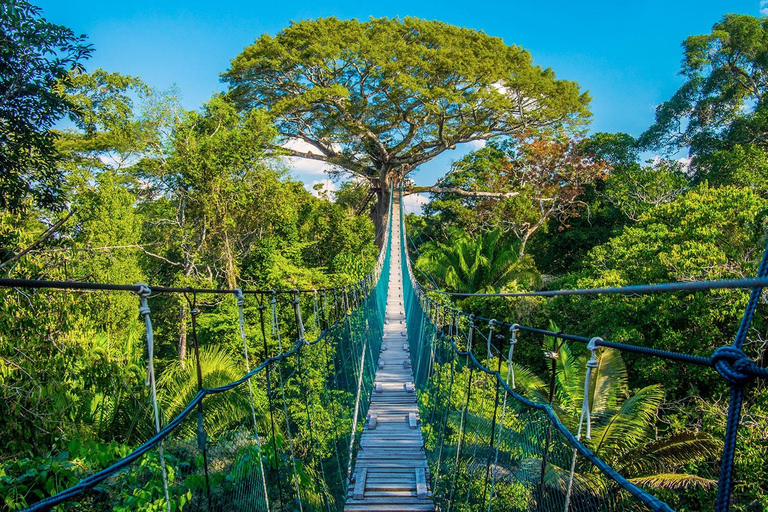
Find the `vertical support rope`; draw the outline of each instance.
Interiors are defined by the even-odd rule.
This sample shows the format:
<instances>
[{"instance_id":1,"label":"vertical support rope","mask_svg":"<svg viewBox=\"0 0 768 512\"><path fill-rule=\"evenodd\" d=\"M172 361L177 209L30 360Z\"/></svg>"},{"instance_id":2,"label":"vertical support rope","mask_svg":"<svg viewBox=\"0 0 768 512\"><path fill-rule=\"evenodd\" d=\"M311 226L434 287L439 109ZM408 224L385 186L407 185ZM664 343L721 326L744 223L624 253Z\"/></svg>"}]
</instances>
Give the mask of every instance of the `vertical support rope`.
<instances>
[{"instance_id":1,"label":"vertical support rope","mask_svg":"<svg viewBox=\"0 0 768 512\"><path fill-rule=\"evenodd\" d=\"M277 306L276 291L274 290L270 290L271 296L270 302L271 304L271 336L277 336L279 342L279 328L277 314ZM282 352L281 347L278 348L280 354Z\"/></svg>"},{"instance_id":2,"label":"vertical support rope","mask_svg":"<svg viewBox=\"0 0 768 512\"><path fill-rule=\"evenodd\" d=\"M316 289L313 289L313 318L315 331L320 331L320 324L318 314L319 316L318 297L318 293Z\"/></svg>"},{"instance_id":3,"label":"vertical support rope","mask_svg":"<svg viewBox=\"0 0 768 512\"><path fill-rule=\"evenodd\" d=\"M505 387L500 423L500 427L496 447L494 459L494 469L492 474L491 487L488 503L487 512L491 512L491 507L495 490L496 470L504 425L508 395ZM510 334L511 338L508 359L508 372L506 380L507 385L510 386L510 375L512 379L512 389L514 389L513 356L514 347L517 342L517 336L519 325L516 323L510 327Z\"/></svg>"},{"instance_id":4,"label":"vertical support rope","mask_svg":"<svg viewBox=\"0 0 768 512\"><path fill-rule=\"evenodd\" d=\"M452 356L450 369L448 390L443 400L445 409L442 418L442 426L438 440L439 451L438 452L437 466L436 470L435 481L438 483L441 469L443 442L445 431L447 427L449 411L450 411L450 401L452 394L452 390L454 379L454 375L456 354L452 349L447 341L443 341L449 346L446 347ZM453 321L452 321L449 335L453 340L454 332L454 322L456 325L456 332L458 329L458 318L456 313L454 311Z\"/></svg>"},{"instance_id":5,"label":"vertical support rope","mask_svg":"<svg viewBox=\"0 0 768 512\"><path fill-rule=\"evenodd\" d=\"M280 473L279 457L276 437L276 433L274 413L273 399L271 387L271 370L272 364L267 364L266 368L267 394L270 417L273 451L277 481L278 491L278 495L281 512L283 511L283 505L284 501ZM265 359L269 357L268 347L266 334L264 314L266 307L263 303L263 300L260 296L259 311L260 327L262 336Z\"/></svg>"},{"instance_id":6,"label":"vertical support rope","mask_svg":"<svg viewBox=\"0 0 768 512\"><path fill-rule=\"evenodd\" d=\"M716 512L727 512L730 508L733 485L733 472L738 428L740 423L743 398L744 382L734 381L728 381L731 385L730 402L726 424L726 430L722 455L721 469L718 484L718 492L715 506ZM734 340L733 347L740 350L746 337L762 292L762 288L754 288L751 292L747 305L738 330ZM768 244L764 251L757 273L758 278L768 277ZM722 375L720 366L727 363L719 363L715 366Z\"/></svg>"},{"instance_id":7,"label":"vertical support rope","mask_svg":"<svg viewBox=\"0 0 768 512\"><path fill-rule=\"evenodd\" d=\"M204 426L204 409L203 400L198 401L197 424L197 437L198 449L202 452L205 478L206 484L206 493L209 509L212 509L212 503L207 453L207 435ZM203 388L202 370L200 361L199 344L197 334L197 318L200 313L196 301L196 295L193 294L193 299L191 300L185 295L189 304L190 310L190 316L192 324L192 335L196 365L197 383L199 393Z\"/></svg>"},{"instance_id":8,"label":"vertical support rope","mask_svg":"<svg viewBox=\"0 0 768 512\"><path fill-rule=\"evenodd\" d=\"M304 344L306 343L305 336L305 332L301 314L300 301L300 293L298 290L294 290L294 300L293 300L295 315L295 319L297 326L297 333L298 341Z\"/></svg>"},{"instance_id":9,"label":"vertical support rope","mask_svg":"<svg viewBox=\"0 0 768 512\"><path fill-rule=\"evenodd\" d=\"M581 441L582 428L585 418L587 423L586 438L591 440L591 415L589 398L590 394L591 375L593 370L598 367L598 361L596 355L597 347L597 343L604 340L599 337L594 337L589 342L587 347L591 352L591 356L586 365L586 370L584 386L584 392L581 413L576 437L577 441ZM575 467L577 458L577 450L575 447L573 451L565 504L564 511L568 512L569 508L575 471Z\"/></svg>"},{"instance_id":10,"label":"vertical support rope","mask_svg":"<svg viewBox=\"0 0 768 512\"><path fill-rule=\"evenodd\" d=\"M278 372L283 409L285 420L286 434L289 444L293 473L293 478L298 500L299 511L303 512L303 507L301 495L301 488L296 463L295 450L290 427L290 419L287 406L281 361L278 361ZM271 305L272 305L273 328L278 344L278 351L282 354L282 346L279 321L277 307L276 293L272 291Z\"/></svg>"},{"instance_id":11,"label":"vertical support rope","mask_svg":"<svg viewBox=\"0 0 768 512\"><path fill-rule=\"evenodd\" d=\"M155 428L155 434L160 432L161 425L156 388L156 381L154 367L154 341L153 328L151 320L151 310L148 304L148 299L151 294L151 290L145 283L140 283L137 293L139 297L140 304L139 311L145 322L148 353L148 384L151 390L151 400L153 409ZM161 439L158 445L159 462L160 462L165 502L167 512L171 512L167 473L163 450L163 443Z\"/></svg>"},{"instance_id":12,"label":"vertical support rope","mask_svg":"<svg viewBox=\"0 0 768 512\"><path fill-rule=\"evenodd\" d=\"M545 494L545 478L552 438L552 420L547 419L547 430L541 468L539 495L539 507L542 507ZM554 398L555 390L557 366L557 362L562 344L558 345L557 341L562 332L559 332L553 336L553 350L544 355L551 360L551 372L548 399L549 406L551 406Z\"/></svg>"},{"instance_id":13,"label":"vertical support rope","mask_svg":"<svg viewBox=\"0 0 768 512\"><path fill-rule=\"evenodd\" d=\"M351 482L354 446L356 439L356 431L358 422L358 418L363 380L365 365L365 357L366 353L367 337L363 336L363 343L359 374L358 379L356 396L353 415L353 421L349 447L347 475L347 482ZM346 315L345 322L349 323L349 315Z\"/></svg>"},{"instance_id":14,"label":"vertical support rope","mask_svg":"<svg viewBox=\"0 0 768 512\"><path fill-rule=\"evenodd\" d=\"M487 386L492 377L489 373L483 376L483 387L478 416L480 420L484 419L483 415L487 393ZM489 321L489 330L487 340L487 354L488 366L490 369L490 362L492 346L491 343L494 331L494 327L497 322L494 318ZM477 455L479 432L482 421L477 421L473 443L474 444L472 456L472 461L476 460ZM466 500L467 506L469 504L472 488L473 477L475 472L471 471L468 477L468 482ZM495 377L493 379L495 383Z\"/></svg>"},{"instance_id":15,"label":"vertical support rope","mask_svg":"<svg viewBox=\"0 0 768 512\"><path fill-rule=\"evenodd\" d=\"M264 470L262 449L260 437L258 431L258 427L255 410L251 378L248 378L249 403L250 407L259 460L259 466L261 473L266 508L267 512L270 512L269 498L265 472ZM244 356L247 372L249 375L251 370L250 365L247 338L245 330L244 310L244 296L242 290L238 288L234 291L238 310L239 330L244 349Z\"/></svg>"},{"instance_id":16,"label":"vertical support rope","mask_svg":"<svg viewBox=\"0 0 768 512\"><path fill-rule=\"evenodd\" d=\"M473 370L474 365L470 365L470 354L472 350L472 343L473 333L475 328L474 323L475 314L469 315L469 328L467 336L467 349L466 364L469 368L469 372L467 390L467 395L464 408L460 419L459 434L456 457L452 479L450 496L448 506L448 512L450 512L453 502L455 492L457 475L461 452L465 423L471 397Z\"/></svg>"},{"instance_id":17,"label":"vertical support rope","mask_svg":"<svg viewBox=\"0 0 768 512\"><path fill-rule=\"evenodd\" d=\"M309 432L310 442L310 446L307 452L307 458L309 459L312 445L315 444L313 429L313 425L311 407L313 409L311 383L309 379L304 378L302 366L302 355L300 350L296 355L297 359L297 370L301 380L306 381L306 400L303 400L307 417L307 428ZM293 303L299 343L306 343L304 329L301 315L300 292L295 289ZM318 456L319 466L321 478L322 495L323 501L327 507L327 494L326 490L327 486L325 474L319 455Z\"/></svg>"},{"instance_id":18,"label":"vertical support rope","mask_svg":"<svg viewBox=\"0 0 768 512\"><path fill-rule=\"evenodd\" d=\"M345 489L346 485L344 473L339 452L338 442L341 438L338 428L341 421L340 414L336 407L337 403L333 398L329 396L328 390L328 386L324 386L324 392L329 403L329 407L331 414L331 419L333 423L335 438L333 445L336 459L339 478L342 491ZM329 355L328 347L329 343L325 343L324 347L326 362L332 361L333 367L333 381L336 391L340 390L338 375L339 372L336 358ZM321 307L324 316L327 305L325 298L325 293L323 293L323 302Z\"/></svg>"},{"instance_id":19,"label":"vertical support rope","mask_svg":"<svg viewBox=\"0 0 768 512\"><path fill-rule=\"evenodd\" d=\"M494 406L492 418L491 427L489 452L486 464L486 473L485 477L482 503L484 504L487 494L489 480L490 476L491 456L494 451L494 445L496 421L499 399L499 384L494 375L493 379L496 385L494 402ZM501 349L499 349L497 372L500 376L503 356L502 355ZM503 344L504 336L500 334L496 336L501 340ZM489 369L490 367L490 354L489 356Z\"/></svg>"}]
</instances>

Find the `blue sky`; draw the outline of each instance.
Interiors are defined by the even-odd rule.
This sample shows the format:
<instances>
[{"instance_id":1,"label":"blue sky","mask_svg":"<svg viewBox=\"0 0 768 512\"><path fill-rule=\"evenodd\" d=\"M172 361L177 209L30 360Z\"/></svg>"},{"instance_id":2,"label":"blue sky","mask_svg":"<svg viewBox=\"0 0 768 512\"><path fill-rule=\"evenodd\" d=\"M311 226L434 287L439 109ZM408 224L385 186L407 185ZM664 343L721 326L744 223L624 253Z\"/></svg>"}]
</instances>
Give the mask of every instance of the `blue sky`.
<instances>
[{"instance_id":1,"label":"blue sky","mask_svg":"<svg viewBox=\"0 0 768 512\"><path fill-rule=\"evenodd\" d=\"M224 90L218 77L241 50L264 32L274 34L294 20L332 16L365 20L372 16L415 16L478 29L529 50L538 66L553 68L558 77L577 81L592 95L593 131L623 131L637 136L652 122L654 107L672 95L681 82L678 72L682 55L680 45L686 36L710 32L713 24L729 11L760 16L761 0L699 1L683 0L585 1L580 2L499 0L495 2L392 0L385 2L330 0L314 2L304 0L257 2L252 1L140 0L106 2L102 0L37 0L49 20L88 35L96 51L88 66L139 76L152 86L163 89L177 83L185 108L197 108L215 92ZM413 176L418 184L429 185L445 172L451 160L461 157L462 149L448 153L426 165ZM317 165L298 165L295 175L307 183L324 178Z\"/></svg>"}]
</instances>

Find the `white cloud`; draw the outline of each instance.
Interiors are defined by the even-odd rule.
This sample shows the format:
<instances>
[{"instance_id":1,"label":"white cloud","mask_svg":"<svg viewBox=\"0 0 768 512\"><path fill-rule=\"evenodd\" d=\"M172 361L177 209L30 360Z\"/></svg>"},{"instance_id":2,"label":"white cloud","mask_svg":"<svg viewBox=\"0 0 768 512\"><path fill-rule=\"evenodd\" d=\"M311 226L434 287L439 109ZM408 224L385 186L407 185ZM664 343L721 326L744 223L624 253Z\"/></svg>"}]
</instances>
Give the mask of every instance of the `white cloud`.
<instances>
[{"instance_id":1,"label":"white cloud","mask_svg":"<svg viewBox=\"0 0 768 512\"><path fill-rule=\"evenodd\" d=\"M768 0L760 0L759 4L760 10L759 8L760 15L764 16L768 16Z\"/></svg>"},{"instance_id":2,"label":"white cloud","mask_svg":"<svg viewBox=\"0 0 768 512\"><path fill-rule=\"evenodd\" d=\"M282 157L281 159L286 166L296 173L303 175L316 176L321 176L333 171L341 170L336 166L331 165L319 160L299 157ZM299 152L319 155L323 154L319 150L310 144L300 139L293 138L286 141L283 145L284 148L293 150ZM334 150L340 150L339 145L333 145Z\"/></svg>"},{"instance_id":3,"label":"white cloud","mask_svg":"<svg viewBox=\"0 0 768 512\"><path fill-rule=\"evenodd\" d=\"M466 143L466 146L470 148L473 151L478 150L483 148L487 145L487 141L483 139L479 139L481 140L474 140Z\"/></svg>"},{"instance_id":4,"label":"white cloud","mask_svg":"<svg viewBox=\"0 0 768 512\"><path fill-rule=\"evenodd\" d=\"M676 160L676 161L680 167L681 171L686 175L693 178L693 170L691 169L691 165L692 159L689 157L683 157ZM764 1L768 2L768 0Z\"/></svg>"},{"instance_id":5,"label":"white cloud","mask_svg":"<svg viewBox=\"0 0 768 512\"><path fill-rule=\"evenodd\" d=\"M411 194L403 197L403 204L404 210L406 214L411 213L415 213L421 216L423 204L424 205L429 202L428 197L422 195L416 194Z\"/></svg>"},{"instance_id":6,"label":"white cloud","mask_svg":"<svg viewBox=\"0 0 768 512\"><path fill-rule=\"evenodd\" d=\"M295 138L290 138L281 146L287 149L291 149L300 152L321 155L322 153L321 151L311 144L301 139ZM334 151L339 152L341 151L341 146L333 142L330 146Z\"/></svg>"},{"instance_id":7,"label":"white cloud","mask_svg":"<svg viewBox=\"0 0 768 512\"><path fill-rule=\"evenodd\" d=\"M283 157L282 159L284 164L290 169L296 173L304 175L319 176L323 176L327 173L333 170L333 166L321 161L296 157Z\"/></svg>"}]
</instances>

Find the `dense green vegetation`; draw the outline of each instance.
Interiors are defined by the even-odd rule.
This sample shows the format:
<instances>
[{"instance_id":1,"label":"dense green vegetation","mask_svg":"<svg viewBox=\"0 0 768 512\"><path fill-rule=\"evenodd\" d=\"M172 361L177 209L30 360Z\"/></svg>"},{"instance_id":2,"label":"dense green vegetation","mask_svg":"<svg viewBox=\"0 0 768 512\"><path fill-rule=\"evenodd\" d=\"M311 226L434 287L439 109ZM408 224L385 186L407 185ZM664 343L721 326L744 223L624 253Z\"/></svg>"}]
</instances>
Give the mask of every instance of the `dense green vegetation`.
<instances>
[{"instance_id":1,"label":"dense green vegetation","mask_svg":"<svg viewBox=\"0 0 768 512\"><path fill-rule=\"evenodd\" d=\"M503 271L487 273L480 283L460 278L471 268L456 257L502 230L501 247L520 248L505 264L484 258L469 259L477 267L506 269L528 258L539 272L545 289L619 286L633 284L754 277L766 241L768 205L765 186L766 129L761 120L765 104L766 20L744 15L727 15L706 35L689 37L684 44L683 73L687 80L674 97L657 108L656 123L637 139L625 134L599 133L570 143L579 155L576 173L566 151L530 152L530 145L562 145L564 134L536 134L544 139L511 139L490 145L459 160L441 186L461 189L451 193L433 194L424 209L425 216L408 218L414 245L421 253L416 264L423 284L457 292L516 291L530 288L536 281ZM622 404L637 402L649 405L644 417L618 437L606 459L627 468L626 475L647 488L657 487L659 495L679 510L711 510L720 461L713 440L722 439L729 394L727 384L714 371L628 354L620 367L613 412L632 424L632 414L621 414ZM732 340L748 297L742 291L715 291L706 293L647 296L540 299L458 299L461 308L490 317L539 327L553 320L566 332L705 356ZM736 461L735 510L767 510L765 461L768 456L765 425L768 413L766 383L758 381L749 384ZM522 336L514 354L530 371L523 387L530 396L547 401L542 385L549 371L540 354L552 350L552 343L530 335ZM573 395L580 401L584 391L564 388L560 376L584 348L573 346L558 359L556 405L567 425L573 423ZM744 350L763 366L767 362L765 305L761 302ZM672 453L632 467L628 454L655 449L671 439L683 440ZM643 164L641 154L651 151L673 154L688 149L689 159L658 158ZM672 475L641 475L634 472L651 470ZM695 449L686 455L686 443ZM670 493L663 488L686 490Z\"/></svg>"},{"instance_id":2,"label":"dense green vegetation","mask_svg":"<svg viewBox=\"0 0 768 512\"><path fill-rule=\"evenodd\" d=\"M393 186L432 194L422 215L407 218L415 266L424 285L467 293L586 287L748 277L755 273L768 230L768 127L766 123L768 19L728 14L708 33L684 42L683 87L657 110L656 123L637 139L623 133L585 135L589 98L578 86L532 64L528 52L477 31L412 18L345 21L332 18L299 22L244 49L223 76L231 89L192 111L181 109L175 91L152 90L137 77L83 68L91 51L84 37L44 20L39 10L24 0L0 5L3 45L0 82L6 87L0 108L0 273L3 277L216 288L310 289L351 284L372 270L378 251L374 244ZM71 293L9 289L0 292L0 508L15 511L62 490L127 454L154 432L147 386L145 330L131 293ZM713 371L607 351L600 352L602 387L596 386L597 438L591 445L603 458L680 510L711 510L716 486L718 440L723 438L728 387ZM343 487L343 475L323 468L323 461L338 459L352 420L331 405L354 396L354 382L329 388L353 355L316 351L282 373L263 376L253 396L259 421L266 421L276 389L283 385L284 415L260 452L238 437L242 411L250 404L245 392L209 401L205 429L222 450L213 455L252 472L257 460L318 508L338 508L327 489ZM747 298L741 290L652 296L543 299L468 298L455 301L461 308L492 318L540 326L554 322L568 332L707 356L732 339ZM200 372L207 386L224 385L245 373L235 305L231 297L164 295L152 299L159 395L164 422L174 417L198 391L192 320L200 352ZM764 381L748 385L738 448L734 511L768 511L768 392ZM292 177L281 156L298 154L328 162L357 179L316 198ZM587 352L577 345L561 347L554 406L565 425L575 426L583 389L563 376L582 373ZM551 370L541 357L553 341L523 334L516 349L522 391L544 402ZM108 488L112 509L164 510L157 479L146 481L128 474ZM168 447L170 477L183 492L173 499L174 510L200 505L192 491L202 488L201 461L184 462L191 449L182 442ZM435 187L412 187L406 176L419 165L462 142L488 140L488 145L463 157ZM247 336L264 343L251 349L250 367L286 347L272 329L268 303L246 303ZM762 302L744 350L764 367L768 361L765 306ZM305 298L306 324L316 334L326 318ZM290 302L281 298L278 316L296 337ZM344 335L371 331L366 319L356 317ZM357 215L372 184L379 200L372 208ZM299 363L310 369L306 381L294 378ZM238 478L221 470L213 478L230 482ZM157 459L144 459L144 471L157 470ZM257 320L267 314L267 329L263 337ZM667 155L644 163L648 151ZM668 156L688 150L685 162ZM510 501L526 491L512 486ZM192 438L196 425L179 427ZM67 117L71 128L53 128Z\"/></svg>"}]
</instances>

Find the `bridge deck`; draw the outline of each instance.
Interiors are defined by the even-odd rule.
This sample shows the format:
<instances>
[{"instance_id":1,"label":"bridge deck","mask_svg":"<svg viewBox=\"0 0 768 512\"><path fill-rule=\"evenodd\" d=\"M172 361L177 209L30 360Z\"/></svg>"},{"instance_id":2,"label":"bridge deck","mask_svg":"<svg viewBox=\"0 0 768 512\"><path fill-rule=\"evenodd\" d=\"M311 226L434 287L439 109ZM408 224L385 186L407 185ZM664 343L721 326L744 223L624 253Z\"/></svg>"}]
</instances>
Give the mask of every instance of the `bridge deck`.
<instances>
[{"instance_id":1,"label":"bridge deck","mask_svg":"<svg viewBox=\"0 0 768 512\"><path fill-rule=\"evenodd\" d=\"M428 485L429 477L422 435L418 423L418 410L408 349L403 301L400 238L400 217L399 206L395 205L392 219L390 273L383 339L369 413L361 440L361 448L358 454L344 511L435 511Z\"/></svg>"}]
</instances>

